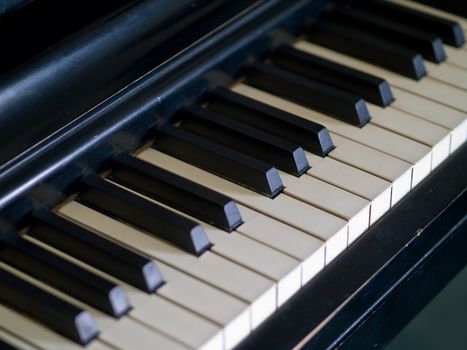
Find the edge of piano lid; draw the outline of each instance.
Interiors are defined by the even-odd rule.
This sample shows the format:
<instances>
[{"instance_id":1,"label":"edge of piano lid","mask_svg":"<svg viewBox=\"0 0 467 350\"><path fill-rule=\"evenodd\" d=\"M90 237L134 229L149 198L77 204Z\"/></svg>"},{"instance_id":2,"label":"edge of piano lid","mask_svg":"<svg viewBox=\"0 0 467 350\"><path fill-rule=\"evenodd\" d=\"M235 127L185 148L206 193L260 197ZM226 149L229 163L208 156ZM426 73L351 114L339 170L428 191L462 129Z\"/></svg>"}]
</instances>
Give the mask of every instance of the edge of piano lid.
<instances>
[{"instance_id":1,"label":"edge of piano lid","mask_svg":"<svg viewBox=\"0 0 467 350\"><path fill-rule=\"evenodd\" d=\"M109 17L98 26L92 25L0 78L1 117L3 150L0 159L0 219L15 224L30 208L26 203L55 206L74 182L92 169L98 169L113 155L139 147L154 128L164 123L181 107L191 103L212 87L231 83L247 62L261 56L270 48L288 40L286 33L296 33L302 24L333 2L305 0L275 0L265 1L243 0L238 2L214 1L207 7L201 6L189 20L184 17L185 11L192 1L161 1L165 4L176 3L173 18L150 6L151 1L141 1L131 8L136 18L154 15L144 28L133 28L127 21L135 20L128 12ZM243 348L293 347L303 339L309 341L308 347L323 348L343 344L365 327L371 327L371 314L383 309L390 302L389 294L395 295L436 255L440 248L461 237L458 233L465 230L465 192L467 147L465 145L443 164L368 232L358 240L238 347ZM50 64L68 50L70 54L64 55L62 79L50 79ZM107 59L114 54L118 58L111 64L100 56L94 56L90 48L98 44ZM359 337L369 342L375 342L376 331ZM18 140L20 130L32 130L25 140ZM86 67L77 66L73 52L79 55L81 63L86 62ZM66 91L57 105L57 91ZM33 130L37 124L41 122L39 134ZM421 307L421 298L413 305ZM425 298L431 293L427 286ZM142 35L148 31L155 35ZM36 93L27 94L29 88ZM424 206L416 205L423 200ZM79 98L80 103L71 103Z\"/></svg>"}]
</instances>

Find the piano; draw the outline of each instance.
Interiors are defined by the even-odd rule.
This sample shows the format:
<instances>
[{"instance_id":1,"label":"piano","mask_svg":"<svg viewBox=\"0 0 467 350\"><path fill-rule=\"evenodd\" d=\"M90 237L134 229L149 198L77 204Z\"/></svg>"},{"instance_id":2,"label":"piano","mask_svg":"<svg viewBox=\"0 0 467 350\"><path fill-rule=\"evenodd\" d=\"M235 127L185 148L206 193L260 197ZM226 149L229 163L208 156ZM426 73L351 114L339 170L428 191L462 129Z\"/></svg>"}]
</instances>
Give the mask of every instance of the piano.
<instances>
[{"instance_id":1,"label":"piano","mask_svg":"<svg viewBox=\"0 0 467 350\"><path fill-rule=\"evenodd\" d=\"M82 1L34 0L2 2L0 40L2 51L0 74L0 343L1 349L282 349L383 348L467 263L466 187L467 183L467 20L466 5L455 1L416 0L365 1L279 0L186 0Z\"/></svg>"}]
</instances>

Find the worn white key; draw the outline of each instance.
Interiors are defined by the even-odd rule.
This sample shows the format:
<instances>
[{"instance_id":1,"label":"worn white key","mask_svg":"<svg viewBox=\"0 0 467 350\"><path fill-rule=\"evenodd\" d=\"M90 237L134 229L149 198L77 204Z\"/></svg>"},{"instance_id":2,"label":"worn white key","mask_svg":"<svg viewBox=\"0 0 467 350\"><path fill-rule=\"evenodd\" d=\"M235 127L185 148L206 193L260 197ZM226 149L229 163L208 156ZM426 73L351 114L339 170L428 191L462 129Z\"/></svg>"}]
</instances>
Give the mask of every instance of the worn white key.
<instances>
[{"instance_id":1,"label":"worn white key","mask_svg":"<svg viewBox=\"0 0 467 350\"><path fill-rule=\"evenodd\" d=\"M27 342L4 330L0 328L0 339L13 347L22 350L36 350L39 348L30 344L32 343Z\"/></svg>"},{"instance_id":2,"label":"worn white key","mask_svg":"<svg viewBox=\"0 0 467 350\"><path fill-rule=\"evenodd\" d=\"M372 117L371 122L379 126L400 134L406 137L424 144L430 147L432 152L432 170L436 167L450 155L450 144L451 138L450 131L447 129L417 117L391 107L384 108L368 103L368 108Z\"/></svg>"},{"instance_id":3,"label":"worn white key","mask_svg":"<svg viewBox=\"0 0 467 350\"><path fill-rule=\"evenodd\" d=\"M163 276L167 276L167 283L158 290L158 294L171 301L189 309L205 317L223 328L224 347L229 350L239 343L243 338L249 334L252 322L250 310L247 304L231 296L196 279L182 273L162 263L159 263Z\"/></svg>"},{"instance_id":4,"label":"worn white key","mask_svg":"<svg viewBox=\"0 0 467 350\"><path fill-rule=\"evenodd\" d=\"M232 261L263 275L277 283L277 302L279 306L291 297L301 286L301 274L299 261L288 256L276 250L259 243L235 232L229 233L201 221L177 210L130 190L130 191L162 206L203 226L210 242L215 245L210 250Z\"/></svg>"},{"instance_id":5,"label":"worn white key","mask_svg":"<svg viewBox=\"0 0 467 350\"><path fill-rule=\"evenodd\" d=\"M335 159L361 169L362 170L373 174L389 181L392 183L392 190L391 201L392 205L398 202L404 195L410 191L412 184L412 164L403 161L392 157L388 155L337 135L331 135L336 147L329 155Z\"/></svg>"},{"instance_id":6,"label":"worn white key","mask_svg":"<svg viewBox=\"0 0 467 350\"><path fill-rule=\"evenodd\" d=\"M69 202L59 210L61 214L102 234L156 260L164 278L168 283L158 289L158 293L175 302L183 305L195 312L224 327L225 343L232 347L250 331L250 311L252 314L251 321L257 325L273 312L276 306L274 283L248 270L244 280L238 283L249 291L242 291L244 297L261 292L258 288L265 287L266 291L261 295L247 309L247 304L188 276L184 273L192 274L199 278L200 274L204 279L208 276L208 283L218 286L220 282L228 283L237 282L233 277L230 281L224 281L231 272L238 280L238 273L242 275L245 269L219 257L216 262L221 268L227 266L224 276L209 276L209 271L203 271L210 263L209 256L214 255L209 252L204 253L202 260L177 248L118 221L108 217L76 202ZM168 269L171 275L176 275L176 279L170 280L167 276L167 268L161 261L180 269L183 273ZM235 286L229 293L233 293L242 287ZM197 289L197 294L190 295L193 288ZM251 281L252 276L257 277L257 281ZM219 307L225 303L224 309ZM193 265L197 265L194 271ZM177 293L178 297L173 299ZM221 282L217 281L221 277ZM210 299L213 303L209 304Z\"/></svg>"},{"instance_id":7,"label":"worn white key","mask_svg":"<svg viewBox=\"0 0 467 350\"><path fill-rule=\"evenodd\" d=\"M347 242L347 222L333 215L283 194L279 195L273 199L264 196L212 174L153 149L146 149L137 156L150 163L169 170L200 184L209 187L230 197L246 206L263 213L294 227L316 236L326 241L326 258L328 262L344 249L346 248Z\"/></svg>"},{"instance_id":8,"label":"worn white key","mask_svg":"<svg viewBox=\"0 0 467 350\"><path fill-rule=\"evenodd\" d=\"M423 12L447 19L453 21L458 22L464 30L467 30L467 20L463 17L434 8L427 5L421 4L413 1L401 0L388 0L394 3Z\"/></svg>"},{"instance_id":9,"label":"worn white key","mask_svg":"<svg viewBox=\"0 0 467 350\"><path fill-rule=\"evenodd\" d=\"M467 69L467 52L466 50L462 50L445 45L444 47L447 57L447 62L448 62L464 69Z\"/></svg>"},{"instance_id":10,"label":"worn white key","mask_svg":"<svg viewBox=\"0 0 467 350\"><path fill-rule=\"evenodd\" d=\"M50 330L34 320L4 305L0 304L0 327L9 333L22 340L33 345L33 346L42 350L82 350L83 347L69 340ZM94 340L86 346L86 350L115 350L115 348L111 348L107 346L99 340Z\"/></svg>"},{"instance_id":11,"label":"worn white key","mask_svg":"<svg viewBox=\"0 0 467 350\"><path fill-rule=\"evenodd\" d=\"M324 241L294 228L242 205L238 205L241 213L244 223L236 229L237 231L264 244L272 247L301 261L302 279L302 285L306 283L324 267L325 261L325 249Z\"/></svg>"},{"instance_id":12,"label":"worn white key","mask_svg":"<svg viewBox=\"0 0 467 350\"><path fill-rule=\"evenodd\" d=\"M349 192L371 201L370 225L375 222L391 207L391 197L392 187L391 183L378 177L329 157L322 157L306 152L307 159L311 167L307 172L309 175L343 189Z\"/></svg>"},{"instance_id":13,"label":"worn white key","mask_svg":"<svg viewBox=\"0 0 467 350\"><path fill-rule=\"evenodd\" d=\"M125 350L141 349L142 350L165 349L169 350L172 349L189 349L189 348L168 338L162 336L151 329L140 323L138 323L128 318L121 318L115 327L114 327L100 336L102 340L112 346Z\"/></svg>"},{"instance_id":14,"label":"worn white key","mask_svg":"<svg viewBox=\"0 0 467 350\"><path fill-rule=\"evenodd\" d=\"M353 241L369 227L370 215L370 202L353 194L318 179L308 176L302 176L298 178L288 174L280 173L285 187L284 192L291 196L318 207L344 219L348 221L348 243Z\"/></svg>"},{"instance_id":15,"label":"worn white key","mask_svg":"<svg viewBox=\"0 0 467 350\"><path fill-rule=\"evenodd\" d=\"M452 152L467 140L467 122L466 124L467 113L458 110L417 95L396 87L392 87L392 89L395 99L391 106L441 126L451 131L451 141L450 152Z\"/></svg>"},{"instance_id":16,"label":"worn white key","mask_svg":"<svg viewBox=\"0 0 467 350\"><path fill-rule=\"evenodd\" d=\"M415 185L430 173L431 169L431 148L414 141L371 124L371 123L362 128L359 128L331 117L322 114L297 104L265 92L243 84L237 84L231 89L236 92L250 97L280 109L282 109L306 119L314 121L323 124L333 133L340 135L393 156L407 162L413 164L413 185Z\"/></svg>"},{"instance_id":17,"label":"worn white key","mask_svg":"<svg viewBox=\"0 0 467 350\"><path fill-rule=\"evenodd\" d=\"M131 311L130 315L144 323L163 332L182 343L192 348L207 350L223 349L223 340L220 328L214 324L183 308L155 294L148 303Z\"/></svg>"},{"instance_id":18,"label":"worn white key","mask_svg":"<svg viewBox=\"0 0 467 350\"><path fill-rule=\"evenodd\" d=\"M367 72L385 79L392 85L408 91L458 109L467 113L467 100L465 97L465 90L455 87L432 78L428 75L419 81L414 80L385 69L323 47L318 45L301 40L294 44L295 48L323 57L347 66Z\"/></svg>"},{"instance_id":19,"label":"worn white key","mask_svg":"<svg viewBox=\"0 0 467 350\"><path fill-rule=\"evenodd\" d=\"M467 89L467 72L466 70L446 62L440 65L435 64L430 62L425 62L425 64L428 74L430 77L459 88L465 90Z\"/></svg>"},{"instance_id":20,"label":"worn white key","mask_svg":"<svg viewBox=\"0 0 467 350\"><path fill-rule=\"evenodd\" d=\"M206 226L205 229L208 236L213 244L212 251L222 256L245 266L268 277L277 283L277 302L279 306L289 299L301 287L301 273L299 261L240 234L233 232L227 238L225 233L211 226Z\"/></svg>"}]
</instances>

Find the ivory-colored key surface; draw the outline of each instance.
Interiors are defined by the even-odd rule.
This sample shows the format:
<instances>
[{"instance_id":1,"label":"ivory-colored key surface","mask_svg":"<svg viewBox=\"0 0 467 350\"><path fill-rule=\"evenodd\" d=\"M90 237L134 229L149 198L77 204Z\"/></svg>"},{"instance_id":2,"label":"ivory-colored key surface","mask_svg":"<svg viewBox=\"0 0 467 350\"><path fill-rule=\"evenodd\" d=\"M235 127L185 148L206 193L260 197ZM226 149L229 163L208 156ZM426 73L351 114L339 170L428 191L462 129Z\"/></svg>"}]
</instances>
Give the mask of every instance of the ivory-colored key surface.
<instances>
[{"instance_id":1,"label":"ivory-colored key surface","mask_svg":"<svg viewBox=\"0 0 467 350\"><path fill-rule=\"evenodd\" d=\"M304 284L323 268L325 263L325 256L324 241L296 229L290 226L241 205L239 207L244 223L238 227L237 231L249 237L274 248L287 254L302 262L302 285Z\"/></svg>"},{"instance_id":2,"label":"ivory-colored key surface","mask_svg":"<svg viewBox=\"0 0 467 350\"><path fill-rule=\"evenodd\" d=\"M467 30L467 20L460 16L440 10L435 8L412 1L402 0L388 0L391 2L410 8L436 16L447 19L453 21L458 22L464 30Z\"/></svg>"},{"instance_id":3,"label":"ivory-colored key surface","mask_svg":"<svg viewBox=\"0 0 467 350\"><path fill-rule=\"evenodd\" d=\"M413 168L411 164L394 158L390 156L372 149L348 139L332 134L332 138L337 148L330 153L331 157L335 159L361 169L362 170L373 174L389 181L392 183L392 190L391 201L392 205L398 202L404 195L410 191L412 184L412 170Z\"/></svg>"},{"instance_id":4,"label":"ivory-colored key surface","mask_svg":"<svg viewBox=\"0 0 467 350\"><path fill-rule=\"evenodd\" d=\"M207 350L223 349L223 340L220 328L214 324L201 318L195 314L159 296L155 295L142 307L138 307L131 311L131 316L150 326L163 331L166 334L192 348Z\"/></svg>"},{"instance_id":5,"label":"ivory-colored key surface","mask_svg":"<svg viewBox=\"0 0 467 350\"><path fill-rule=\"evenodd\" d=\"M143 350L164 349L170 350L171 349L176 350L189 349L189 348L168 338L163 337L156 333L142 324L136 322L128 318L121 318L115 327L101 335L102 340L112 346L125 350L130 350L139 349Z\"/></svg>"},{"instance_id":6,"label":"ivory-colored key surface","mask_svg":"<svg viewBox=\"0 0 467 350\"><path fill-rule=\"evenodd\" d=\"M423 179L431 170L431 148L399 135L373 125L371 123L362 128L359 128L334 118L329 117L310 109L265 92L243 84L237 84L231 89L234 91L275 107L289 112L304 118L323 124L333 133L340 135L393 156L414 165L413 169L414 177L414 185Z\"/></svg>"},{"instance_id":7,"label":"ivory-colored key surface","mask_svg":"<svg viewBox=\"0 0 467 350\"><path fill-rule=\"evenodd\" d=\"M356 168L328 157L323 158L307 152L306 153L307 158L311 167L307 173L311 176L326 182L371 201L370 225L377 221L391 206L391 195L392 187L391 183L378 177Z\"/></svg>"},{"instance_id":8,"label":"ivory-colored key surface","mask_svg":"<svg viewBox=\"0 0 467 350\"><path fill-rule=\"evenodd\" d=\"M277 302L279 306L289 299L301 286L301 273L299 261L237 233L233 232L226 237L224 233L217 229L211 226L206 226L205 229L208 236L213 244L212 251L224 257L262 274L271 279L277 283Z\"/></svg>"},{"instance_id":9,"label":"ivory-colored key surface","mask_svg":"<svg viewBox=\"0 0 467 350\"><path fill-rule=\"evenodd\" d=\"M430 77L459 88L465 90L467 89L467 71L464 69L455 65L453 65L448 62L439 65L429 62L425 62L426 67L428 73Z\"/></svg>"},{"instance_id":10,"label":"ivory-colored key surface","mask_svg":"<svg viewBox=\"0 0 467 350\"><path fill-rule=\"evenodd\" d=\"M327 263L346 247L347 241L347 225L346 221L319 209L309 205L283 194L279 195L273 199L261 195L193 166L153 149L146 149L137 156L150 163L169 170L200 184L209 187L230 197L242 204L253 209L261 212L294 227L316 236L326 241L326 255Z\"/></svg>"},{"instance_id":11,"label":"ivory-colored key surface","mask_svg":"<svg viewBox=\"0 0 467 350\"><path fill-rule=\"evenodd\" d=\"M83 347L65 338L43 326L43 325L32 319L4 305L0 304L0 327L9 333L23 341L31 344L35 347L42 350L82 350ZM115 348L108 347L108 346L97 339L86 346L85 350L115 350Z\"/></svg>"},{"instance_id":12,"label":"ivory-colored key surface","mask_svg":"<svg viewBox=\"0 0 467 350\"><path fill-rule=\"evenodd\" d=\"M156 238L75 202L71 202L60 209L60 213L84 225L151 257L170 265L178 269L239 298L251 304L252 319L256 326L276 309L276 286L272 281L262 276L221 257L217 256L210 252L206 252L200 257L196 257Z\"/></svg>"},{"instance_id":13,"label":"ivory-colored key surface","mask_svg":"<svg viewBox=\"0 0 467 350\"><path fill-rule=\"evenodd\" d=\"M417 95L396 87L392 87L392 89L395 99L391 106L393 107L414 115L420 118L441 126L451 131L451 140L450 151L451 153L461 145L464 143L467 138L467 113L458 110Z\"/></svg>"},{"instance_id":14,"label":"ivory-colored key surface","mask_svg":"<svg viewBox=\"0 0 467 350\"><path fill-rule=\"evenodd\" d=\"M387 80L391 85L425 97L460 110L467 113L467 99L465 99L465 90L447 84L431 78L428 75L419 81L413 80L398 74L377 66L351 57L323 47L303 40L299 40L293 45L297 49L320 56L347 66L378 76Z\"/></svg>"},{"instance_id":15,"label":"ivory-colored key surface","mask_svg":"<svg viewBox=\"0 0 467 350\"><path fill-rule=\"evenodd\" d=\"M310 176L303 176L298 178L285 173L280 173L285 187L284 192L289 195L327 211L348 221L349 231L349 242L352 241L362 233L369 227L370 215L370 202L364 199L346 191Z\"/></svg>"},{"instance_id":16,"label":"ivory-colored key surface","mask_svg":"<svg viewBox=\"0 0 467 350\"><path fill-rule=\"evenodd\" d=\"M30 343L23 340L10 333L9 333L4 330L0 328L0 340L1 340L5 342L9 345L17 349L22 350L35 350L40 349Z\"/></svg>"},{"instance_id":17,"label":"ivory-colored key surface","mask_svg":"<svg viewBox=\"0 0 467 350\"><path fill-rule=\"evenodd\" d=\"M447 61L451 63L452 64L467 70L467 51L463 50L456 49L446 45L444 47L447 57Z\"/></svg>"},{"instance_id":18,"label":"ivory-colored key surface","mask_svg":"<svg viewBox=\"0 0 467 350\"><path fill-rule=\"evenodd\" d=\"M450 131L447 129L404 112L390 107L384 108L368 103L367 105L372 116L372 123L400 134L406 137L424 144L432 148L432 170L436 167L450 155L450 144L451 138Z\"/></svg>"}]
</instances>

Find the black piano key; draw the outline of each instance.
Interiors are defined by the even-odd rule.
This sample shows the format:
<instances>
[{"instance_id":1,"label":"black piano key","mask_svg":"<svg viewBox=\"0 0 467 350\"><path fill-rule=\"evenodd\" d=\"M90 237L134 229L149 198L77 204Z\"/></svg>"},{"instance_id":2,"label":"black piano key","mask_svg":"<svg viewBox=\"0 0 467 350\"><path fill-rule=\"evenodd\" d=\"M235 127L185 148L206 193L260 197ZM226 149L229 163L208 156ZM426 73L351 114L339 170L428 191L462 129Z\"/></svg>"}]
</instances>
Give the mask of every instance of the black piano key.
<instances>
[{"instance_id":1,"label":"black piano key","mask_svg":"<svg viewBox=\"0 0 467 350\"><path fill-rule=\"evenodd\" d=\"M9 343L6 342L1 339L0 340L0 349L5 350L18 350L20 349L15 347Z\"/></svg>"},{"instance_id":2,"label":"black piano key","mask_svg":"<svg viewBox=\"0 0 467 350\"><path fill-rule=\"evenodd\" d=\"M10 235L5 235L0 238L0 260L9 265L43 282L48 284L61 291L114 317L120 317L126 313L131 307L128 299L122 288L64 259L59 257L44 249L21 238Z\"/></svg>"},{"instance_id":3,"label":"black piano key","mask_svg":"<svg viewBox=\"0 0 467 350\"><path fill-rule=\"evenodd\" d=\"M4 270L0 269L0 303L27 315L43 324L52 330L69 339L82 345L86 345L99 334L94 320L88 312L78 308L23 280L11 273Z\"/></svg>"},{"instance_id":4,"label":"black piano key","mask_svg":"<svg viewBox=\"0 0 467 350\"><path fill-rule=\"evenodd\" d=\"M391 89L387 81L383 79L355 69L350 68L345 66L293 48L287 45L281 45L274 53L271 59L275 64L299 74L309 77L337 87L346 91L357 94L366 100L375 104L385 107L389 105L394 99Z\"/></svg>"},{"instance_id":5,"label":"black piano key","mask_svg":"<svg viewBox=\"0 0 467 350\"><path fill-rule=\"evenodd\" d=\"M415 1L441 10L447 12L463 17L467 18L467 4L462 0L453 0L449 1L443 0L415 0Z\"/></svg>"},{"instance_id":6,"label":"black piano key","mask_svg":"<svg viewBox=\"0 0 467 350\"><path fill-rule=\"evenodd\" d=\"M31 214L33 222L28 231L29 235L61 251L133 286L150 293L154 291L163 284L163 278L155 262L130 250L92 232L87 229L68 220L45 208L41 208Z\"/></svg>"},{"instance_id":7,"label":"black piano key","mask_svg":"<svg viewBox=\"0 0 467 350\"><path fill-rule=\"evenodd\" d=\"M132 189L178 210L230 232L240 225L242 221L241 216L235 201L224 195L170 172L156 166L150 164L128 154L122 154L114 158L112 166L112 170L108 178L128 188Z\"/></svg>"},{"instance_id":8,"label":"black piano key","mask_svg":"<svg viewBox=\"0 0 467 350\"><path fill-rule=\"evenodd\" d=\"M269 197L273 197L279 193L283 187L282 182L277 171L274 167L267 163L203 138L197 135L169 125L167 125L160 129L156 140L152 147L188 163L192 164L265 195Z\"/></svg>"},{"instance_id":9,"label":"black piano key","mask_svg":"<svg viewBox=\"0 0 467 350\"><path fill-rule=\"evenodd\" d=\"M226 116L252 126L256 128L296 143L305 149L320 156L326 156L334 147L329 132L326 127L314 122L310 121L242 95L221 87L217 87L210 93L208 109L221 113Z\"/></svg>"},{"instance_id":10,"label":"black piano key","mask_svg":"<svg viewBox=\"0 0 467 350\"><path fill-rule=\"evenodd\" d=\"M370 117L364 100L359 97L318 81L305 78L299 75L281 68L268 64L260 63L256 63L249 67L248 73L246 77L246 82L250 85L271 93L291 100L306 106L334 116L344 121L361 127L369 121Z\"/></svg>"},{"instance_id":11,"label":"black piano key","mask_svg":"<svg viewBox=\"0 0 467 350\"><path fill-rule=\"evenodd\" d=\"M383 42L370 36L365 33L343 24L336 21L323 20L308 29L306 39L312 42L342 53L368 62L382 67L413 79L418 80L426 75L426 69L424 64L422 55L415 51L406 49L387 42Z\"/></svg>"},{"instance_id":12,"label":"black piano key","mask_svg":"<svg viewBox=\"0 0 467 350\"><path fill-rule=\"evenodd\" d=\"M381 14L387 19L409 27L415 29L440 37L444 43L456 47L460 47L464 44L465 40L463 31L461 27L458 23L423 12L386 1L352 0L351 2L353 6L373 12L375 14ZM452 4L462 4L462 1L443 1L439 3Z\"/></svg>"},{"instance_id":13,"label":"black piano key","mask_svg":"<svg viewBox=\"0 0 467 350\"><path fill-rule=\"evenodd\" d=\"M383 42L387 42L396 45L421 53L424 58L435 63L439 63L445 60L446 56L441 38L437 36L418 30L404 24L400 24L397 22L386 19L384 12L379 14L373 14L372 12L355 9L338 9L331 14L332 19L349 26Z\"/></svg>"},{"instance_id":14,"label":"black piano key","mask_svg":"<svg viewBox=\"0 0 467 350\"><path fill-rule=\"evenodd\" d=\"M210 247L211 245L202 226L171 211L165 208L128 191L97 176L93 175L87 175L80 181L84 188L76 200L114 218L124 221L142 229L147 232L166 240L195 255L200 255Z\"/></svg>"},{"instance_id":15,"label":"black piano key","mask_svg":"<svg viewBox=\"0 0 467 350\"><path fill-rule=\"evenodd\" d=\"M297 176L301 175L309 169L309 165L305 154L302 148L296 144L226 117L221 114L196 106L193 106L186 109L181 112L182 121L180 126L184 129L231 148L265 161L284 171Z\"/></svg>"}]
</instances>

